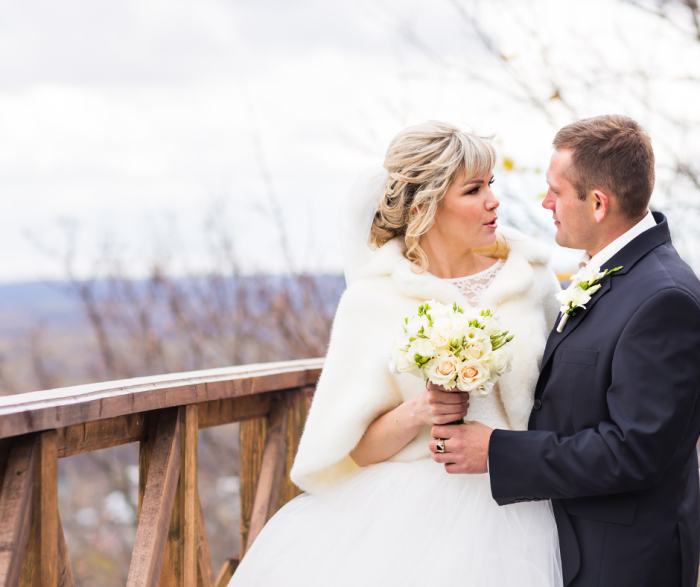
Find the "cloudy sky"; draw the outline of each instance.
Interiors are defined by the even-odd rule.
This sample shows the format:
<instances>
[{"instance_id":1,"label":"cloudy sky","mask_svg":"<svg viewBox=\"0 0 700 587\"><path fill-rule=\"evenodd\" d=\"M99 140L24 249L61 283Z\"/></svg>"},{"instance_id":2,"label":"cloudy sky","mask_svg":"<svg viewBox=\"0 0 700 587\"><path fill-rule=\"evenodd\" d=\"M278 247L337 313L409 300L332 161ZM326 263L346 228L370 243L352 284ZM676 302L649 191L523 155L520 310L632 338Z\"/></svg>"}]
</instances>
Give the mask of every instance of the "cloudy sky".
<instances>
[{"instance_id":1,"label":"cloudy sky","mask_svg":"<svg viewBox=\"0 0 700 587\"><path fill-rule=\"evenodd\" d=\"M132 261L134 272L156 246L178 246L196 268L206 268L207 219L215 218L231 236L244 269L284 270L287 263L310 270L339 270L341 265L335 230L338 206L357 171L380 162L389 140L404 126L430 119L447 119L493 136L500 153L516 161L516 172L498 172L496 188L503 189L504 210L513 196L530 208L532 230L539 238L550 239L549 213L537 209L554 131L577 117L620 111L635 116L650 129L664 166L674 152L700 153L695 134L682 130L697 121L700 82L693 82L700 62L700 46L677 29L618 0L445 1L389 0L300 0L296 2L237 0L116 0L112 2L27 0L20 2L0 0L0 246L0 282L61 277L67 234L73 234L76 263L85 270L106 243ZM281 252L280 218L292 254L289 262ZM576 255L556 250L557 268L564 269ZM517 221L522 214L513 203L510 216Z\"/></svg>"}]
</instances>

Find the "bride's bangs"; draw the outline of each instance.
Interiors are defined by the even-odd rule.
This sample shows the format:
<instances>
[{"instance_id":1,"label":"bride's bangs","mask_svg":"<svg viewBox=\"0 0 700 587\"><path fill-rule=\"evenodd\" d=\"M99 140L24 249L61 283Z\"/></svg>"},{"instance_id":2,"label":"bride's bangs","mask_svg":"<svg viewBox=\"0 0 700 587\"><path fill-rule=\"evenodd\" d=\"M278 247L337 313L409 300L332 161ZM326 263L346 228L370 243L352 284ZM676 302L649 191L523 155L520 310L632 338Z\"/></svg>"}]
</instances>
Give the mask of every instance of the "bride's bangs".
<instances>
[{"instance_id":1,"label":"bride's bangs","mask_svg":"<svg viewBox=\"0 0 700 587\"><path fill-rule=\"evenodd\" d=\"M462 133L463 158L461 163L461 167L464 172L466 181L487 175L495 168L497 156L494 148L490 142L491 137L483 137L473 134Z\"/></svg>"}]
</instances>

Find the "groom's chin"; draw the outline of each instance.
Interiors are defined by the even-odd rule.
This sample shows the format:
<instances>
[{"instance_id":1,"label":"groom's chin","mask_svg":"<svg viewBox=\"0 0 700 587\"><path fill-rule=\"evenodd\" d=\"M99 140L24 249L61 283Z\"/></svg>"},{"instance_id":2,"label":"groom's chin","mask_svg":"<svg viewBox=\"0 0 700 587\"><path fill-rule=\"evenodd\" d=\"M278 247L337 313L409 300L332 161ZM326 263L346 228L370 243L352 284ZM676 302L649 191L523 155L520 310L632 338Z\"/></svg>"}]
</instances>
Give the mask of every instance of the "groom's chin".
<instances>
[{"instance_id":1,"label":"groom's chin","mask_svg":"<svg viewBox=\"0 0 700 587\"><path fill-rule=\"evenodd\" d=\"M569 248L576 249L578 248L569 236L562 231L561 227L558 227L557 231L555 235L555 242L560 246L565 248Z\"/></svg>"}]
</instances>

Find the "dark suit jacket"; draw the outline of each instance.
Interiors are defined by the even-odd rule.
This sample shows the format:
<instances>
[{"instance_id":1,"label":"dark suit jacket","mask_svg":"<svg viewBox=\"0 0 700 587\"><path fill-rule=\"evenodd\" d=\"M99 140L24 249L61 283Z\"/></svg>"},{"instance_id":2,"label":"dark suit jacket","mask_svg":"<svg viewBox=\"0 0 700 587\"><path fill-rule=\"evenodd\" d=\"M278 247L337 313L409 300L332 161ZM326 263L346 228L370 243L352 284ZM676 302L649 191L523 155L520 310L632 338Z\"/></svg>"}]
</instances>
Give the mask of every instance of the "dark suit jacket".
<instances>
[{"instance_id":1,"label":"dark suit jacket","mask_svg":"<svg viewBox=\"0 0 700 587\"><path fill-rule=\"evenodd\" d=\"M547 341L528 431L494 431L488 448L492 495L500 505L551 498L559 532L565 585L580 587L696 586L700 548L700 495L696 446L700 431L700 282L673 248L666 218L655 212L657 226L641 234L602 267L623 269L606 277L585 310L579 309L560 334L554 330Z\"/></svg>"}]
</instances>

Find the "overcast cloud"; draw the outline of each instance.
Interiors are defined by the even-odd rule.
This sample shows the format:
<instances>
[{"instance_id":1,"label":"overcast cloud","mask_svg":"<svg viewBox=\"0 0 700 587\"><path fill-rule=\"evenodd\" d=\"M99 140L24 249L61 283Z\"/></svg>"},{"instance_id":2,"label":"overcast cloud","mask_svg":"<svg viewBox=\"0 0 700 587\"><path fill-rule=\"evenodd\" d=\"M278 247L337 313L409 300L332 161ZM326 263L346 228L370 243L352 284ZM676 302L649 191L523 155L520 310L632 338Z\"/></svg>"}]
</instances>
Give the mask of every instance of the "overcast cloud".
<instances>
[{"instance_id":1,"label":"overcast cloud","mask_svg":"<svg viewBox=\"0 0 700 587\"><path fill-rule=\"evenodd\" d=\"M500 152L533 171L500 182L537 209L537 198L545 189L543 174L555 128L574 116L562 106L549 119L526 104L523 93L460 17L455 2L312 0L295 2L118 0L110 2L28 0L20 3L0 0L0 189L4 213L0 215L1 281L59 277L62 269L24 235L28 230L47 243L60 243L59 219L76 220L80 237L77 255L86 262L102 240L112 238L138 257L165 223L172 222L198 268L203 220L215 202L227 204L226 220L247 269L285 270L270 212L269 186L261 178L266 167L282 212L297 265L312 270L340 270L340 255L334 236L337 207L355 173L370 163L380 163L389 139L405 125L436 118L464 124L493 135ZM658 148L699 150L697 141L649 114L656 100L685 119L697 116L698 91L682 79L697 72L698 49L661 21L614 0L595 0L587 3L540 0L510 4L499 1L463 3L531 78L544 98L551 96L550 69L577 78L583 70L589 83L569 97L580 116L616 111L637 116L650 130ZM652 78L621 81L609 71L652 72ZM563 269L575 256L559 251L557 266ZM548 46L545 63L532 33Z\"/></svg>"}]
</instances>

